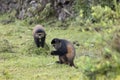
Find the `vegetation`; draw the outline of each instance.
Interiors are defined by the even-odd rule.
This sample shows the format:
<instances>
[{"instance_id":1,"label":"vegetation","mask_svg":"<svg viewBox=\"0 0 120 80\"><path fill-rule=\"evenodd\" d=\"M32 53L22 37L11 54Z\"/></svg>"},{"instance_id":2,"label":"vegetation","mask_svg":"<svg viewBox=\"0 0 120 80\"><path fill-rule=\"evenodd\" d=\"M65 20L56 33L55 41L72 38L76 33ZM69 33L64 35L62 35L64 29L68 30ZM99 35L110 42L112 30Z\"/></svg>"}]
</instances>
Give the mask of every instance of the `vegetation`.
<instances>
[{"instance_id":1,"label":"vegetation","mask_svg":"<svg viewBox=\"0 0 120 80\"><path fill-rule=\"evenodd\" d=\"M26 18L25 20L20 20L10 17L16 22L7 24L3 24L3 20L9 19L10 15L12 15L13 17L14 12L10 14L8 14L0 15L0 22L1 20L0 27L0 80L54 80L120 80L120 26L120 10L119 12L120 5L114 0L109 4L108 5L109 0L106 0L103 4L103 0L98 0L99 4L94 0L93 2L90 2L88 7L84 5L78 5L84 3L88 4L85 0L76 0L77 2L73 8L76 10L76 14L74 19L68 19L64 22L57 21L55 17L49 17L46 22L46 16L50 15L46 13L48 12L46 8L43 13L40 14L43 16L42 20L37 17L32 18L34 22L34 20L36 20L35 24L29 25L30 18ZM64 65L57 64L54 62L58 60L58 57L54 57L50 55L51 50L53 50L53 48L50 43L53 38L55 38L56 37L63 38L68 40L72 42L74 45L76 49L75 65L79 67L76 69L63 64ZM47 33L47 36L45 48L37 48L34 42L32 34L32 30L36 23L42 24L45 28ZM110 5L114 6L114 8L110 6ZM90 9L85 9L88 8Z\"/></svg>"}]
</instances>

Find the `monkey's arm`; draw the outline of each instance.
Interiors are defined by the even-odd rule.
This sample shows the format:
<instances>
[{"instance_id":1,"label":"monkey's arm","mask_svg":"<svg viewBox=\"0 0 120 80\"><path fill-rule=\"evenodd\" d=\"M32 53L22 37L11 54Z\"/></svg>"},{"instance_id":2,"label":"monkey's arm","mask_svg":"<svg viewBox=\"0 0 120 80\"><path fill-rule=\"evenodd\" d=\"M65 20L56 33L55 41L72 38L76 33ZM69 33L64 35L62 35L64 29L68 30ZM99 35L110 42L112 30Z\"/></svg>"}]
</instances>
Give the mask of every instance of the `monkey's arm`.
<instances>
[{"instance_id":1,"label":"monkey's arm","mask_svg":"<svg viewBox=\"0 0 120 80\"><path fill-rule=\"evenodd\" d=\"M58 51L53 51L52 50L51 55L64 55L65 53L66 52Z\"/></svg>"},{"instance_id":2,"label":"monkey's arm","mask_svg":"<svg viewBox=\"0 0 120 80\"><path fill-rule=\"evenodd\" d=\"M40 43L38 38L34 37L34 40L37 47L40 47Z\"/></svg>"},{"instance_id":3,"label":"monkey's arm","mask_svg":"<svg viewBox=\"0 0 120 80\"><path fill-rule=\"evenodd\" d=\"M41 40L41 44L42 48L44 47L45 43L45 38L44 36Z\"/></svg>"},{"instance_id":4,"label":"monkey's arm","mask_svg":"<svg viewBox=\"0 0 120 80\"><path fill-rule=\"evenodd\" d=\"M52 50L51 55L59 55L59 51L53 51Z\"/></svg>"}]
</instances>

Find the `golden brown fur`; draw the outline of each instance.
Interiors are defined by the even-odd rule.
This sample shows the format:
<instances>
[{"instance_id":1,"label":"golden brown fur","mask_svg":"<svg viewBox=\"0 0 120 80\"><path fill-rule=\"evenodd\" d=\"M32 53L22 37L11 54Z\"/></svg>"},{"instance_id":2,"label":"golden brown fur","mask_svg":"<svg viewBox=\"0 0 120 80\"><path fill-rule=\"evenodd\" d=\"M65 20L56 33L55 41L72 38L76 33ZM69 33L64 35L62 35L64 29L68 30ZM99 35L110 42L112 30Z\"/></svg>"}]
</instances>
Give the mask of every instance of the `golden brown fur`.
<instances>
[{"instance_id":1,"label":"golden brown fur","mask_svg":"<svg viewBox=\"0 0 120 80\"><path fill-rule=\"evenodd\" d=\"M75 66L73 67L77 68L74 64L75 53L75 49L73 45L73 44L66 40L62 39L54 38L51 42L51 43L56 50L57 51L53 51L52 50L51 55L58 55L59 57L59 61L56 62L59 63L64 64L62 63L67 64L71 66Z\"/></svg>"}]
</instances>

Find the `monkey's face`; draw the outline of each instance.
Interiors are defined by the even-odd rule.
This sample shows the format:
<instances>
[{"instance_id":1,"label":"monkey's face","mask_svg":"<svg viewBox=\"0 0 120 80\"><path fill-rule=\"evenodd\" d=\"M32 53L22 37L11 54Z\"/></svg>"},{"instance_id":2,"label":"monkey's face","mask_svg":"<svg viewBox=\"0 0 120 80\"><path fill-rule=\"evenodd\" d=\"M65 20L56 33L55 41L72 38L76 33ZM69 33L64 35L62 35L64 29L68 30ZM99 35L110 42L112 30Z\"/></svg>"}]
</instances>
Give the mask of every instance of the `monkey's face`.
<instances>
[{"instance_id":1,"label":"monkey's face","mask_svg":"<svg viewBox=\"0 0 120 80\"><path fill-rule=\"evenodd\" d=\"M51 43L53 47L57 50L61 47L61 40L56 38L52 40Z\"/></svg>"},{"instance_id":2,"label":"monkey's face","mask_svg":"<svg viewBox=\"0 0 120 80\"><path fill-rule=\"evenodd\" d=\"M35 36L40 39L44 37L44 33L36 33L36 35Z\"/></svg>"}]
</instances>

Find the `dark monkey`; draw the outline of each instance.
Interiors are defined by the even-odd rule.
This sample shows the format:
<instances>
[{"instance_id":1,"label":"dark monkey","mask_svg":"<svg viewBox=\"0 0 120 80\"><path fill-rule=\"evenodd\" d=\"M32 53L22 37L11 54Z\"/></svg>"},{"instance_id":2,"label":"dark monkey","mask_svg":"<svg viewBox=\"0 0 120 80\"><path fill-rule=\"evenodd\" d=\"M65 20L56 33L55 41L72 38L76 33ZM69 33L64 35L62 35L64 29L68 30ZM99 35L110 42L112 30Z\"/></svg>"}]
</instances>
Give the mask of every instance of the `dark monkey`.
<instances>
[{"instance_id":1,"label":"dark monkey","mask_svg":"<svg viewBox=\"0 0 120 80\"><path fill-rule=\"evenodd\" d=\"M45 43L46 35L44 28L42 25L36 25L33 30L33 35L35 43L37 47L42 47L43 48Z\"/></svg>"},{"instance_id":2,"label":"dark monkey","mask_svg":"<svg viewBox=\"0 0 120 80\"><path fill-rule=\"evenodd\" d=\"M68 41L63 39L54 38L51 42L52 46L56 49L56 51L52 51L51 54L52 55L58 55L59 57L59 61L56 62L62 64L64 64L62 63L67 64L71 66L75 66L73 67L78 68L74 65L74 61L73 61L75 57L75 49L73 45Z\"/></svg>"}]
</instances>

